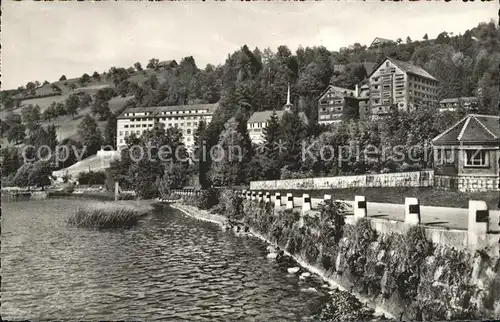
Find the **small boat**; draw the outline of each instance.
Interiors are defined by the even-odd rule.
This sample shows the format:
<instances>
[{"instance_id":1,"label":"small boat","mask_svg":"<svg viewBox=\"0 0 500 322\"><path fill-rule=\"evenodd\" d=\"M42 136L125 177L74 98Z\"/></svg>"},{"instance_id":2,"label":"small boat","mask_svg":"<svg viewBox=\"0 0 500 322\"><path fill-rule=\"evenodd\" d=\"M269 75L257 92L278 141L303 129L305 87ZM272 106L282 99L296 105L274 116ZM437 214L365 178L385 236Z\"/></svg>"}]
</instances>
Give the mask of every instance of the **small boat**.
<instances>
[{"instance_id":1,"label":"small boat","mask_svg":"<svg viewBox=\"0 0 500 322\"><path fill-rule=\"evenodd\" d=\"M290 267L292 268L288 268L288 273L292 274L296 274L298 271L299 273L300 267Z\"/></svg>"}]
</instances>

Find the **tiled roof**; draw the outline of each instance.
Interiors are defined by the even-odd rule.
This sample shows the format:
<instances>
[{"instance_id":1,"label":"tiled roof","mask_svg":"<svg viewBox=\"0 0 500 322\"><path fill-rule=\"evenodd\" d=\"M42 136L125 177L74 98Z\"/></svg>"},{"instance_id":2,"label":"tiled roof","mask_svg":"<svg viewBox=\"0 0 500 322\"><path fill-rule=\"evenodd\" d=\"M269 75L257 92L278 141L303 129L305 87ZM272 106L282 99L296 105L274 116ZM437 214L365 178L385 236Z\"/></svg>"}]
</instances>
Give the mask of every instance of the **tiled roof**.
<instances>
[{"instance_id":1,"label":"tiled roof","mask_svg":"<svg viewBox=\"0 0 500 322\"><path fill-rule=\"evenodd\" d=\"M169 65L173 64L177 65L177 62L174 60L165 60L167 61L162 61L158 63L161 65Z\"/></svg>"},{"instance_id":2,"label":"tiled roof","mask_svg":"<svg viewBox=\"0 0 500 322\"><path fill-rule=\"evenodd\" d=\"M322 98L327 92L333 89L335 91L342 95L354 95L355 90L351 89L344 88L336 86L330 85L320 94L320 96L316 99L318 100Z\"/></svg>"},{"instance_id":3,"label":"tiled roof","mask_svg":"<svg viewBox=\"0 0 500 322\"><path fill-rule=\"evenodd\" d=\"M250 123L257 123L255 122L262 123L268 121L271 117L273 113L273 111L272 110L268 110L266 111L256 112L252 114L248 121ZM275 111L278 118L278 119L282 119L281 118L284 113L284 110L277 110L279 111Z\"/></svg>"},{"instance_id":4,"label":"tiled roof","mask_svg":"<svg viewBox=\"0 0 500 322\"><path fill-rule=\"evenodd\" d=\"M499 125L500 117L491 115L480 115L470 114L442 133L432 140L433 145L458 145L461 143L491 143L498 144L498 140L500 136L500 132Z\"/></svg>"},{"instance_id":5,"label":"tiled roof","mask_svg":"<svg viewBox=\"0 0 500 322\"><path fill-rule=\"evenodd\" d=\"M387 57L387 59L400 68L404 71L408 73L416 75L434 80L436 80L433 76L422 68L420 67L407 62L400 61L393 58Z\"/></svg>"},{"instance_id":6,"label":"tiled roof","mask_svg":"<svg viewBox=\"0 0 500 322\"><path fill-rule=\"evenodd\" d=\"M364 66L367 73L367 75L371 74L371 73L377 65L376 63L372 62L363 62L363 66Z\"/></svg>"},{"instance_id":7,"label":"tiled roof","mask_svg":"<svg viewBox=\"0 0 500 322\"><path fill-rule=\"evenodd\" d=\"M164 106L156 107L157 111L160 112L166 111L185 110L197 110L208 109L210 113L216 110L218 106L218 102L214 104L202 104L186 105L168 106Z\"/></svg>"},{"instance_id":8,"label":"tiled roof","mask_svg":"<svg viewBox=\"0 0 500 322\"><path fill-rule=\"evenodd\" d=\"M477 102L477 98L475 97L460 97L458 98L449 98L441 100L439 103L443 104L450 103L455 103L459 102L459 100L466 102Z\"/></svg>"},{"instance_id":9,"label":"tiled roof","mask_svg":"<svg viewBox=\"0 0 500 322\"><path fill-rule=\"evenodd\" d=\"M248 121L248 123L263 123L268 121L271 117L273 113L273 111L272 110L268 110L266 111L256 112L252 114ZM278 119L281 119L285 112L284 110L277 110L276 113ZM304 120L306 120L306 116L303 112L299 112L299 116Z\"/></svg>"},{"instance_id":10,"label":"tiled roof","mask_svg":"<svg viewBox=\"0 0 500 322\"><path fill-rule=\"evenodd\" d=\"M213 104L199 104L189 105L167 106L146 107L126 108L123 112L118 118L127 118L131 116L125 116L125 113L133 113L152 112L151 115L155 115L161 112L168 111L183 111L198 110L209 109L208 113L212 113L218 108L218 103Z\"/></svg>"},{"instance_id":11,"label":"tiled roof","mask_svg":"<svg viewBox=\"0 0 500 322\"><path fill-rule=\"evenodd\" d=\"M379 37L378 37L374 38L374 39L371 44L372 45L377 42L382 43L394 43L394 41L393 40Z\"/></svg>"}]
</instances>

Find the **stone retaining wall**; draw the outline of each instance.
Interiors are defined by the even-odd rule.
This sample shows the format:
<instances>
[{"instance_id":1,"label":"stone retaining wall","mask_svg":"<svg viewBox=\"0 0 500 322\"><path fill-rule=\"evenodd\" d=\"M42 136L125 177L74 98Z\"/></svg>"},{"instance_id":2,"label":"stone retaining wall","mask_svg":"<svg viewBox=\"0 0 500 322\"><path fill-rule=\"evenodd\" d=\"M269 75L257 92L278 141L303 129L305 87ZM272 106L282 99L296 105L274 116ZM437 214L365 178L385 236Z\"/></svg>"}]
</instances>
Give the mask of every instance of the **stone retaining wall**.
<instances>
[{"instance_id":1,"label":"stone retaining wall","mask_svg":"<svg viewBox=\"0 0 500 322\"><path fill-rule=\"evenodd\" d=\"M258 181L252 181L250 184L250 190L268 190L291 189L335 189L365 187L433 187L434 173L433 169L426 171L408 172L398 173L376 174L345 176L298 179Z\"/></svg>"},{"instance_id":2,"label":"stone retaining wall","mask_svg":"<svg viewBox=\"0 0 500 322\"><path fill-rule=\"evenodd\" d=\"M277 209L266 204L248 200L243 200L243 222L263 236L305 263L315 268L326 278L334 281L354 293L370 299L369 304L382 308L401 320L419 320L494 319L500 317L500 283L498 279L500 272L500 264L498 253L472 250L467 247L454 247L449 244L466 246L467 232L448 231L428 228L423 231L414 226L377 219L363 219L353 223L345 223L341 237L336 241L332 230L324 227L335 227L334 221L330 222L330 215L309 216L293 210ZM495 242L498 250L498 235L490 240Z\"/></svg>"},{"instance_id":3,"label":"stone retaining wall","mask_svg":"<svg viewBox=\"0 0 500 322\"><path fill-rule=\"evenodd\" d=\"M435 175L434 180L434 186L440 189L448 191L473 192L498 191L499 189L499 176L451 176Z\"/></svg>"}]
</instances>

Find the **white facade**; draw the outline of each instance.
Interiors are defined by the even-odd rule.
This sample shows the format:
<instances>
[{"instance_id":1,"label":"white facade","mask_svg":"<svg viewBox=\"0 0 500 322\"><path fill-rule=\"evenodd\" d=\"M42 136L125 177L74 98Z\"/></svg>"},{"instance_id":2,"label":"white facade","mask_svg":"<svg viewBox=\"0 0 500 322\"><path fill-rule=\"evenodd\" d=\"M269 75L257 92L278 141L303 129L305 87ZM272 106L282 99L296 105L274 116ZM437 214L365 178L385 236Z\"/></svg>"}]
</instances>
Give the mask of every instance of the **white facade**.
<instances>
[{"instance_id":1,"label":"white facade","mask_svg":"<svg viewBox=\"0 0 500 322\"><path fill-rule=\"evenodd\" d=\"M264 130L267 126L267 122L248 122L247 125L247 129L252 143L257 144L257 145L262 143L264 139L263 134L264 134Z\"/></svg>"},{"instance_id":2,"label":"white facade","mask_svg":"<svg viewBox=\"0 0 500 322\"><path fill-rule=\"evenodd\" d=\"M151 130L156 122L163 123L166 129L170 127L174 127L178 128L182 131L184 143L189 152L192 150L194 143L194 134L200 122L203 121L207 124L211 122L214 110L217 104L206 104L202 105L170 106L161 107L137 108L128 109L117 119L117 149L119 150L126 146L125 138L134 132L137 136L141 135L147 130Z\"/></svg>"},{"instance_id":3,"label":"white facade","mask_svg":"<svg viewBox=\"0 0 500 322\"><path fill-rule=\"evenodd\" d=\"M182 131L185 147L191 152L194 144L194 134L200 122L203 121L207 124L211 122L212 118L212 112L207 108L202 109L190 109L182 110L158 111L157 118L158 122L163 123L166 129L170 127L178 128Z\"/></svg>"}]
</instances>

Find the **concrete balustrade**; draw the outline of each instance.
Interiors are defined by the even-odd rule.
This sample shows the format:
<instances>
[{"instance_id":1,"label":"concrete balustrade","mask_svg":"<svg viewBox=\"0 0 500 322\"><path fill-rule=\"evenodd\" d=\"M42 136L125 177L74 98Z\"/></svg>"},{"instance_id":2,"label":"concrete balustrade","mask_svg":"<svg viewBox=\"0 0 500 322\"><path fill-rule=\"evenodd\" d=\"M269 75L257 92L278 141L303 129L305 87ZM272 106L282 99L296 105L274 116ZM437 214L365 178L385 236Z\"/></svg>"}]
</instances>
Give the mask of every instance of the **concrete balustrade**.
<instances>
[{"instance_id":1,"label":"concrete balustrade","mask_svg":"<svg viewBox=\"0 0 500 322\"><path fill-rule=\"evenodd\" d=\"M355 196L353 205L354 219L356 220L367 217L367 204L365 196Z\"/></svg>"},{"instance_id":2,"label":"concrete balustrade","mask_svg":"<svg viewBox=\"0 0 500 322\"><path fill-rule=\"evenodd\" d=\"M281 194L278 192L276 192L275 195L275 208L280 208L282 205L282 201Z\"/></svg>"},{"instance_id":3,"label":"concrete balustrade","mask_svg":"<svg viewBox=\"0 0 500 322\"><path fill-rule=\"evenodd\" d=\"M417 225L420 224L421 220L420 213L420 206L419 201L417 198L411 197L406 197L405 200L405 223L413 225Z\"/></svg>"},{"instance_id":4,"label":"concrete balustrade","mask_svg":"<svg viewBox=\"0 0 500 322\"><path fill-rule=\"evenodd\" d=\"M444 211L456 211L461 219L456 221L447 214L442 218L450 223L442 229L459 229L466 239L462 238L464 245L484 245L490 243L491 233L499 232L496 221L492 218L500 216L497 211L490 211L486 202L479 200L470 200L468 212L463 209L452 210L448 208L443 208ZM425 223L433 224L431 216L439 220L439 207L421 207L418 198L406 197L403 205L393 205L374 202L370 207L373 217L380 215L387 218L369 218L380 231L405 230L408 225L420 225L423 217ZM332 194L324 194L322 198L311 198L311 194L302 194L302 199L297 201L297 209L303 213L316 209L321 203L331 200L353 204L351 209L348 205L347 211L352 210L354 216L347 214L348 223L352 223L362 218L369 217L366 196L354 196L354 202L334 199ZM283 195L279 192L275 192L273 201L270 191L235 190L236 195L244 199L268 202L274 202L274 207L278 209L282 207L289 209L295 209L295 199L292 192ZM445 234L437 231L442 228L434 226L429 234L436 243L449 242L450 238ZM202 191L190 189L177 189L172 191L180 195L200 195ZM404 211L404 225L401 226L401 216ZM457 231L450 234L454 235L460 235ZM467 223L467 231L465 231L465 223ZM425 213L421 218L421 211Z\"/></svg>"},{"instance_id":5,"label":"concrete balustrade","mask_svg":"<svg viewBox=\"0 0 500 322\"><path fill-rule=\"evenodd\" d=\"M291 193L287 193L287 198L286 209L293 209L294 207L294 203L293 194Z\"/></svg>"},{"instance_id":6,"label":"concrete balustrade","mask_svg":"<svg viewBox=\"0 0 500 322\"><path fill-rule=\"evenodd\" d=\"M266 192L265 195L265 201L266 203L270 203L271 201L271 197L270 192Z\"/></svg>"},{"instance_id":7,"label":"concrete balustrade","mask_svg":"<svg viewBox=\"0 0 500 322\"><path fill-rule=\"evenodd\" d=\"M469 232L483 234L487 233L489 228L489 212L486 201L470 200L469 203L468 229Z\"/></svg>"},{"instance_id":8,"label":"concrete balustrade","mask_svg":"<svg viewBox=\"0 0 500 322\"><path fill-rule=\"evenodd\" d=\"M310 194L303 194L302 199L303 199L302 206L302 210L303 212L310 211L312 209L311 204L311 199L309 195Z\"/></svg>"}]
</instances>

